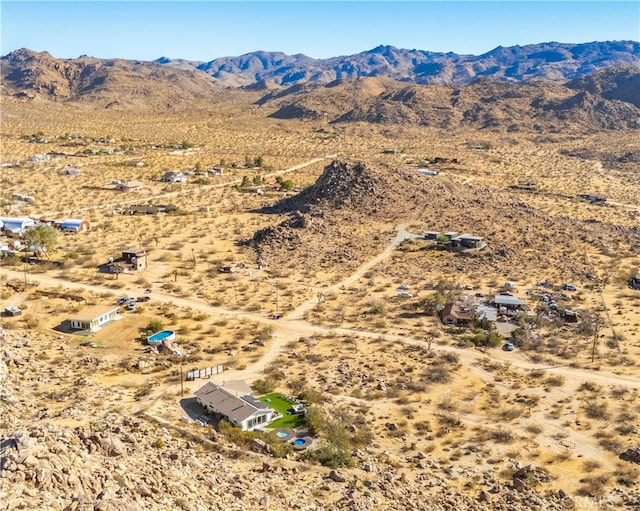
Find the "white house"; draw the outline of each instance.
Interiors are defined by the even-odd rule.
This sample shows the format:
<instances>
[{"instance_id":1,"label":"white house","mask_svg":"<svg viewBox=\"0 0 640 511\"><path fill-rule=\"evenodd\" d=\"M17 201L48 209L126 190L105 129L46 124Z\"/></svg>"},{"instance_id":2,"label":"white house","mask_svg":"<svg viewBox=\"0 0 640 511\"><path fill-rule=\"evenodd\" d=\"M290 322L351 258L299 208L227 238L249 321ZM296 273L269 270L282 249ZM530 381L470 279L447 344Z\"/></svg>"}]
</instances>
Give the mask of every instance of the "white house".
<instances>
[{"instance_id":1,"label":"white house","mask_svg":"<svg viewBox=\"0 0 640 511\"><path fill-rule=\"evenodd\" d=\"M69 319L71 329L97 331L105 324L110 321L121 319L118 313L120 308L119 306L95 306L81 310Z\"/></svg>"},{"instance_id":2,"label":"white house","mask_svg":"<svg viewBox=\"0 0 640 511\"><path fill-rule=\"evenodd\" d=\"M205 408L208 412L226 419L235 426L239 427L244 431L250 431L265 426L280 416L277 412L263 403L249 395L239 397L222 387L209 382L195 392L197 402Z\"/></svg>"},{"instance_id":3,"label":"white house","mask_svg":"<svg viewBox=\"0 0 640 511\"><path fill-rule=\"evenodd\" d=\"M5 217L1 217L0 222L2 222L2 229L16 234L23 234L27 229L35 226L35 221L32 219L27 217L19 218Z\"/></svg>"}]
</instances>

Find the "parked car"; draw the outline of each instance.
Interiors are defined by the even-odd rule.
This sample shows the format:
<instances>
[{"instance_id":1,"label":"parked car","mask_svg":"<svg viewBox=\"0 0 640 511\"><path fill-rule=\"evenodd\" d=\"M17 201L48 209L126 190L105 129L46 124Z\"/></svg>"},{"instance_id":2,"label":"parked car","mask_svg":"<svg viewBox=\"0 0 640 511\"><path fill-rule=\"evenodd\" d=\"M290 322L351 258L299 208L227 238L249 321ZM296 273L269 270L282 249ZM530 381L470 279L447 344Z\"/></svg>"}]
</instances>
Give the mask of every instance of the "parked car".
<instances>
[{"instance_id":1,"label":"parked car","mask_svg":"<svg viewBox=\"0 0 640 511\"><path fill-rule=\"evenodd\" d=\"M414 295L412 293L402 290L401 290L397 292L397 294L398 296L404 298L413 298Z\"/></svg>"},{"instance_id":2,"label":"parked car","mask_svg":"<svg viewBox=\"0 0 640 511\"><path fill-rule=\"evenodd\" d=\"M147 302L151 299L150 298L149 296L141 296L143 297L138 297L136 298L136 302Z\"/></svg>"},{"instance_id":3,"label":"parked car","mask_svg":"<svg viewBox=\"0 0 640 511\"><path fill-rule=\"evenodd\" d=\"M126 310L131 311L135 310L135 309L137 305L135 301L132 301L127 305Z\"/></svg>"},{"instance_id":4,"label":"parked car","mask_svg":"<svg viewBox=\"0 0 640 511\"><path fill-rule=\"evenodd\" d=\"M568 291L577 291L577 287L575 285L569 284L562 284L562 289Z\"/></svg>"},{"instance_id":5,"label":"parked car","mask_svg":"<svg viewBox=\"0 0 640 511\"><path fill-rule=\"evenodd\" d=\"M130 302L135 299L129 297L123 297L119 299L118 298L117 304L120 305L124 305Z\"/></svg>"},{"instance_id":6,"label":"parked car","mask_svg":"<svg viewBox=\"0 0 640 511\"><path fill-rule=\"evenodd\" d=\"M513 351L514 349L514 344L512 343L505 343L502 348L505 351Z\"/></svg>"}]
</instances>

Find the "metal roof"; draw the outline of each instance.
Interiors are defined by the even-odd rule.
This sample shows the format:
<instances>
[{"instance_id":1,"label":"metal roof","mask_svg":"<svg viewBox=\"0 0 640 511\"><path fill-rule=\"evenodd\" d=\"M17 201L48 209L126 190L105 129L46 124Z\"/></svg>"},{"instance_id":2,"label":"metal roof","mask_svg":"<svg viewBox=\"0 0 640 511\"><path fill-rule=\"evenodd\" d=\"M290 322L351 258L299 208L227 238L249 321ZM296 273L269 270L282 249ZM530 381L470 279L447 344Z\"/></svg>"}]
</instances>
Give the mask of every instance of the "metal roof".
<instances>
[{"instance_id":1,"label":"metal roof","mask_svg":"<svg viewBox=\"0 0 640 511\"><path fill-rule=\"evenodd\" d=\"M517 306L524 305L525 302L519 298L514 296L500 295L496 295L494 299L494 303L498 305L506 305Z\"/></svg>"}]
</instances>

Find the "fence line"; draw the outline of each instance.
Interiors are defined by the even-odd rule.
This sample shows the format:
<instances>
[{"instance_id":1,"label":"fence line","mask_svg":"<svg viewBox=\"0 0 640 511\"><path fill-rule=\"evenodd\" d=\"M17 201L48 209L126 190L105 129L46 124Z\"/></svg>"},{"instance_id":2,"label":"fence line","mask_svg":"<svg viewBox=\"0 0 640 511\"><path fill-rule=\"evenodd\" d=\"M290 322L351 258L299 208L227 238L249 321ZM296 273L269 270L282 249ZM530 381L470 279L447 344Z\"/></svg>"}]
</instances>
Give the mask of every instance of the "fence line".
<instances>
[{"instance_id":1,"label":"fence line","mask_svg":"<svg viewBox=\"0 0 640 511\"><path fill-rule=\"evenodd\" d=\"M196 369L188 371L186 377L186 381L192 381L198 378L209 378L210 376L222 373L225 369L223 365L219 365L200 369Z\"/></svg>"}]
</instances>

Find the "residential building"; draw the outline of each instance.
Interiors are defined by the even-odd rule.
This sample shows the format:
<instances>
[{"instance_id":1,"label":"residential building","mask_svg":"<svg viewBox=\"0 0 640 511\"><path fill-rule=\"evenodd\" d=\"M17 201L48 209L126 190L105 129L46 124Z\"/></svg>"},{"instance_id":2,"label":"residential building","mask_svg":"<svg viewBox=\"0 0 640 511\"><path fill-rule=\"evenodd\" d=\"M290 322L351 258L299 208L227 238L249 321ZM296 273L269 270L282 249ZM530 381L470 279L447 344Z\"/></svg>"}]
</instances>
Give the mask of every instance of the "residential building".
<instances>
[{"instance_id":1,"label":"residential building","mask_svg":"<svg viewBox=\"0 0 640 511\"><path fill-rule=\"evenodd\" d=\"M244 431L250 431L265 426L270 423L278 417L278 413L274 410L250 395L246 395L241 397L235 395L230 391L221 386L209 382L195 392L197 402L202 406L210 413L214 415L227 420L235 426L240 428Z\"/></svg>"}]
</instances>

